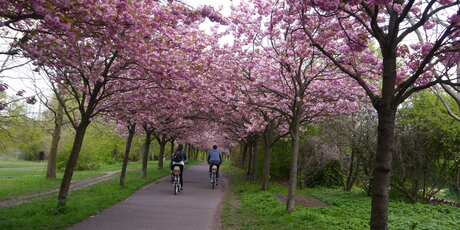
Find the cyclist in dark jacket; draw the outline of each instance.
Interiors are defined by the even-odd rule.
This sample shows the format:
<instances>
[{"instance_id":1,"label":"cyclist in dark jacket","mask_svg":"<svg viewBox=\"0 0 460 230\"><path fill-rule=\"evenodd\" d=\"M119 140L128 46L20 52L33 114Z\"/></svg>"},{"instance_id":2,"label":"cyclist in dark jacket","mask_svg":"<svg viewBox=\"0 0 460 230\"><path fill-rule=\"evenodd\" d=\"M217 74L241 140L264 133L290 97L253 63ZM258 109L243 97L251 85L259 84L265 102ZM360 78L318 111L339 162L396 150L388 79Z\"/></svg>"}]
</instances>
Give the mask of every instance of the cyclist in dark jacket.
<instances>
[{"instance_id":1,"label":"cyclist in dark jacket","mask_svg":"<svg viewBox=\"0 0 460 230\"><path fill-rule=\"evenodd\" d=\"M217 150L217 146L215 145L214 144L212 151L211 149L208 153L207 161L210 166L209 167L209 173L211 177L211 173L212 165L217 165L217 169L216 178L219 178L219 171L220 165L222 162L222 154L221 152Z\"/></svg>"},{"instance_id":2,"label":"cyclist in dark jacket","mask_svg":"<svg viewBox=\"0 0 460 230\"><path fill-rule=\"evenodd\" d=\"M171 158L170 166L171 172L172 174L173 168L175 165L179 166L180 170L180 177L181 189L183 189L183 172L185 161L187 160L186 153L183 149L183 145L181 144L179 144L176 150L172 155ZM181 155L182 153L182 160L178 162L173 161L174 154L179 151Z\"/></svg>"}]
</instances>

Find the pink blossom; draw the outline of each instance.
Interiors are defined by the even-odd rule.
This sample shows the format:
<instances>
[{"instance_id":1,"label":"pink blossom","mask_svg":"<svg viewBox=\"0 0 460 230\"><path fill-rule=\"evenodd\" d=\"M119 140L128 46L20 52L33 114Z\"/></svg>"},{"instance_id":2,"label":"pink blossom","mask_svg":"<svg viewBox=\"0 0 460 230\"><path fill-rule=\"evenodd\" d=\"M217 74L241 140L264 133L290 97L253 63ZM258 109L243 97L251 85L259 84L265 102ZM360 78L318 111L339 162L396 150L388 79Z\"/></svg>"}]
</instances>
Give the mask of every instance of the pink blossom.
<instances>
[{"instance_id":1,"label":"pink blossom","mask_svg":"<svg viewBox=\"0 0 460 230\"><path fill-rule=\"evenodd\" d=\"M393 0L372 0L373 3L377 5L383 5L391 3Z\"/></svg>"},{"instance_id":2,"label":"pink blossom","mask_svg":"<svg viewBox=\"0 0 460 230\"><path fill-rule=\"evenodd\" d=\"M212 14L213 10L213 9L208 6L204 6L198 9L202 15L203 17L207 17Z\"/></svg>"},{"instance_id":3,"label":"pink blossom","mask_svg":"<svg viewBox=\"0 0 460 230\"><path fill-rule=\"evenodd\" d=\"M22 95L26 92L24 90L21 90L17 91L16 95L19 96L24 96Z\"/></svg>"},{"instance_id":4,"label":"pink blossom","mask_svg":"<svg viewBox=\"0 0 460 230\"><path fill-rule=\"evenodd\" d=\"M2 92L6 90L7 88L8 90L8 85L4 83L0 83L0 92Z\"/></svg>"},{"instance_id":5,"label":"pink blossom","mask_svg":"<svg viewBox=\"0 0 460 230\"><path fill-rule=\"evenodd\" d=\"M36 103L36 99L35 96L31 96L31 97L26 98L26 103L31 104L35 104Z\"/></svg>"},{"instance_id":6,"label":"pink blossom","mask_svg":"<svg viewBox=\"0 0 460 230\"><path fill-rule=\"evenodd\" d=\"M0 110L4 110L6 106L7 105L3 105L5 104L0 103Z\"/></svg>"},{"instance_id":7,"label":"pink blossom","mask_svg":"<svg viewBox=\"0 0 460 230\"><path fill-rule=\"evenodd\" d=\"M421 45L417 43L413 44L411 44L410 47L411 48L414 50L416 50L416 51L420 49L421 47Z\"/></svg>"},{"instance_id":8,"label":"pink blossom","mask_svg":"<svg viewBox=\"0 0 460 230\"><path fill-rule=\"evenodd\" d=\"M436 25L436 23L432 22L434 21L428 20L423 26L424 29L427 30L434 28Z\"/></svg>"},{"instance_id":9,"label":"pink blossom","mask_svg":"<svg viewBox=\"0 0 460 230\"><path fill-rule=\"evenodd\" d=\"M441 5L445 5L450 4L454 2L454 0L439 0L439 2Z\"/></svg>"},{"instance_id":10,"label":"pink blossom","mask_svg":"<svg viewBox=\"0 0 460 230\"><path fill-rule=\"evenodd\" d=\"M404 8L403 5L395 3L393 6L393 10L399 14L401 14Z\"/></svg>"},{"instance_id":11,"label":"pink blossom","mask_svg":"<svg viewBox=\"0 0 460 230\"><path fill-rule=\"evenodd\" d=\"M429 43L425 43L422 47L422 53L426 53L430 51L433 47L433 44Z\"/></svg>"},{"instance_id":12,"label":"pink blossom","mask_svg":"<svg viewBox=\"0 0 460 230\"><path fill-rule=\"evenodd\" d=\"M414 14L418 14L420 11L421 10L417 7L411 7L409 11Z\"/></svg>"},{"instance_id":13,"label":"pink blossom","mask_svg":"<svg viewBox=\"0 0 460 230\"><path fill-rule=\"evenodd\" d=\"M447 21L450 23L451 23L458 26L460 25L460 16L459 14L455 14L455 15L450 16Z\"/></svg>"},{"instance_id":14,"label":"pink blossom","mask_svg":"<svg viewBox=\"0 0 460 230\"><path fill-rule=\"evenodd\" d=\"M315 5L318 6L321 10L326 11L334 11L338 9L338 1L336 0L314 0Z\"/></svg>"},{"instance_id":15,"label":"pink blossom","mask_svg":"<svg viewBox=\"0 0 460 230\"><path fill-rule=\"evenodd\" d=\"M363 1L361 0L351 0L347 1L348 4L353 5L357 5L361 3Z\"/></svg>"}]
</instances>

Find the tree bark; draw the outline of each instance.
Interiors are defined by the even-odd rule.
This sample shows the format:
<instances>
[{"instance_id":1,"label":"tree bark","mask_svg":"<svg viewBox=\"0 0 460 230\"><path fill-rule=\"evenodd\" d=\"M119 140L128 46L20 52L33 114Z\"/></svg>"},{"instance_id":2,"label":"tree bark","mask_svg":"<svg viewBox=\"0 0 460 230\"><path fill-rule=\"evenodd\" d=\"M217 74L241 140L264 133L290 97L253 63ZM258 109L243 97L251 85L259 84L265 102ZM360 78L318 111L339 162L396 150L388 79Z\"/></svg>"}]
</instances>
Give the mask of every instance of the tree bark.
<instances>
[{"instance_id":1,"label":"tree bark","mask_svg":"<svg viewBox=\"0 0 460 230\"><path fill-rule=\"evenodd\" d=\"M76 129L73 145L71 151L66 167L63 178L61 184L58 196L58 208L64 208L66 205L66 200L74 170L75 165L77 161L83 142L87 127L90 123L89 117L82 117L81 121Z\"/></svg>"},{"instance_id":2,"label":"tree bark","mask_svg":"<svg viewBox=\"0 0 460 230\"><path fill-rule=\"evenodd\" d=\"M253 152L252 143L248 145L248 151L249 157L248 162L246 175L249 176L251 175L252 160L253 156Z\"/></svg>"},{"instance_id":3,"label":"tree bark","mask_svg":"<svg viewBox=\"0 0 460 230\"><path fill-rule=\"evenodd\" d=\"M158 142L160 146L159 156L158 163L158 167L161 171L164 167L163 168L164 159L165 147L167 142L163 140L166 138L162 137L159 137L161 138L157 138Z\"/></svg>"},{"instance_id":4,"label":"tree bark","mask_svg":"<svg viewBox=\"0 0 460 230\"><path fill-rule=\"evenodd\" d=\"M353 186L355 179L355 172L357 163L356 160L356 151L359 151L354 147L352 147L351 152L349 169L348 173L344 187L344 191L350 191Z\"/></svg>"},{"instance_id":5,"label":"tree bark","mask_svg":"<svg viewBox=\"0 0 460 230\"><path fill-rule=\"evenodd\" d=\"M253 148L253 152L252 169L252 180L255 181L256 181L257 177L257 159L259 143L257 140L254 143Z\"/></svg>"},{"instance_id":6,"label":"tree bark","mask_svg":"<svg viewBox=\"0 0 460 230\"><path fill-rule=\"evenodd\" d=\"M395 99L396 62L396 47L390 48L386 47L383 53L383 71L382 94L381 100L372 102L378 113L378 132L376 156L372 180L372 203L370 224L372 229L387 230L388 228L388 210L389 188L391 172L392 153L391 148L393 144L395 117L397 106Z\"/></svg>"},{"instance_id":7,"label":"tree bark","mask_svg":"<svg viewBox=\"0 0 460 230\"><path fill-rule=\"evenodd\" d=\"M126 172L129 156L131 146L132 142L135 132L135 128L136 124L129 124L128 127L129 134L128 135L125 146L125 150L124 154L122 167L120 177L120 185L123 186L124 186L124 184Z\"/></svg>"},{"instance_id":8,"label":"tree bark","mask_svg":"<svg viewBox=\"0 0 460 230\"><path fill-rule=\"evenodd\" d=\"M270 165L272 150L274 139L274 127L273 127L270 122L269 124L266 128L264 134L264 141L265 149L264 154L263 175L262 186L262 190L266 190L268 187L269 182L270 178Z\"/></svg>"},{"instance_id":9,"label":"tree bark","mask_svg":"<svg viewBox=\"0 0 460 230\"><path fill-rule=\"evenodd\" d=\"M247 156L248 149L248 145L246 143L242 144L244 145L242 157L241 162L241 168L244 168Z\"/></svg>"},{"instance_id":10,"label":"tree bark","mask_svg":"<svg viewBox=\"0 0 460 230\"><path fill-rule=\"evenodd\" d=\"M57 152L60 139L61 135L61 131L63 123L64 109L60 102L58 102L56 113L55 121L55 125L53 133L51 145L48 160L47 170L45 178L50 178L55 179L56 177L56 164Z\"/></svg>"},{"instance_id":11,"label":"tree bark","mask_svg":"<svg viewBox=\"0 0 460 230\"><path fill-rule=\"evenodd\" d=\"M291 212L294 210L295 206L295 199L297 179L298 158L299 152L300 127L300 124L299 117L295 116L293 119L291 129L291 139L292 137L291 144L292 148L291 153L291 159L290 172L288 189L287 208L287 212Z\"/></svg>"},{"instance_id":12,"label":"tree bark","mask_svg":"<svg viewBox=\"0 0 460 230\"><path fill-rule=\"evenodd\" d=\"M150 146L152 139L151 137L152 133L147 130L146 131L146 137L144 143L143 156L142 163L141 178L146 178L147 172L147 168L148 158Z\"/></svg>"},{"instance_id":13,"label":"tree bark","mask_svg":"<svg viewBox=\"0 0 460 230\"><path fill-rule=\"evenodd\" d=\"M392 154L391 149L393 143L395 116L395 110L386 110L382 111L378 111L379 122L378 123L378 131L377 148L376 159L373 174L372 199L371 222L371 229L388 229L387 225L388 217L388 208L389 190L391 171Z\"/></svg>"}]
</instances>

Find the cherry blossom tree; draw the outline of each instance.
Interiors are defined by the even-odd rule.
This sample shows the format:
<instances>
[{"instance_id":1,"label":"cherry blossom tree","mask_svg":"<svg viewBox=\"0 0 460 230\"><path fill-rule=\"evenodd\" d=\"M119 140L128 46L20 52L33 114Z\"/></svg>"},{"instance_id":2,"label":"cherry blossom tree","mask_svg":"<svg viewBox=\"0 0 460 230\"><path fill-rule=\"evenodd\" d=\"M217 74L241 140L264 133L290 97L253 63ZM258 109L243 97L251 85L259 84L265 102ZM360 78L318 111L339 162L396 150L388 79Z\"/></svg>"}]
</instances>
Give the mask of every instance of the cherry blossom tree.
<instances>
[{"instance_id":1,"label":"cherry blossom tree","mask_svg":"<svg viewBox=\"0 0 460 230\"><path fill-rule=\"evenodd\" d=\"M292 211L295 205L294 200L297 181L297 172L299 145L302 125L332 115L349 112L356 108L361 95L352 81L345 78L339 73L331 62L323 58L320 51L311 46L307 39L303 36L301 20L297 19L294 13L296 9L288 4L278 1L247 1L234 8L232 16L233 22L230 26L235 35L235 45L243 48L242 55L249 57L247 63L242 64L245 68L244 75L248 79L249 91L256 92L249 96L248 104L267 109L267 113L282 115L287 123L292 147L287 211ZM338 88L343 88L347 90L341 92Z\"/></svg>"},{"instance_id":2,"label":"cherry blossom tree","mask_svg":"<svg viewBox=\"0 0 460 230\"><path fill-rule=\"evenodd\" d=\"M455 0L429 1L410 0L406 1L376 0L359 0L349 1L327 0L313 0L309 1L285 1L297 11L298 19L302 21L304 34L317 49L345 74L356 81L365 91L378 113L378 136L376 161L373 176L372 194L371 229L387 229L388 215L388 192L390 177L392 157L391 148L393 144L395 117L398 106L414 93L440 83L451 85L456 85L448 75L460 58L458 50L460 16L459 11L460 2ZM377 91L370 87L371 81L365 79L370 76L381 85ZM423 45L415 39L416 33L420 33L426 40ZM439 19L448 21L448 26L441 27L435 22Z\"/></svg>"},{"instance_id":3,"label":"cherry blossom tree","mask_svg":"<svg viewBox=\"0 0 460 230\"><path fill-rule=\"evenodd\" d=\"M140 109L136 103L127 103L126 100L131 99L128 95L125 95L136 91L132 91L119 95L117 102L115 102L119 104L113 106L116 108L103 115L108 122L114 121L118 126L117 132L122 135L126 135L126 131L127 133L125 145L125 149L123 155L123 160L119 184L124 187L125 181L126 173L130 151L133 139L136 132L137 123L136 116L137 113Z\"/></svg>"},{"instance_id":4,"label":"cherry blossom tree","mask_svg":"<svg viewBox=\"0 0 460 230\"><path fill-rule=\"evenodd\" d=\"M141 69L150 73L149 77L159 75L167 64L160 61L163 47L168 47L177 37L180 32L175 28L181 25L186 28L185 24L177 24L185 18L177 7L146 0L127 3L123 1L101 1L96 4L91 1L82 1L80 7L75 8L76 12L70 11L61 12L58 16L52 17L50 22L61 25L50 28L45 24L38 26L41 31L46 29L47 33L38 33L28 39L22 46L27 56L35 61L35 65L53 69L56 74L52 80L66 92L73 97L78 105L78 114L65 111L76 131L74 143L66 169L59 195L59 206L65 206L66 199L74 166L78 158L85 131L92 118L110 109L112 105L108 99L119 93L136 89L142 84L149 80L137 74L130 74L131 70ZM67 13L81 20L72 20L66 17ZM78 13L78 16L71 14Z\"/></svg>"}]
</instances>

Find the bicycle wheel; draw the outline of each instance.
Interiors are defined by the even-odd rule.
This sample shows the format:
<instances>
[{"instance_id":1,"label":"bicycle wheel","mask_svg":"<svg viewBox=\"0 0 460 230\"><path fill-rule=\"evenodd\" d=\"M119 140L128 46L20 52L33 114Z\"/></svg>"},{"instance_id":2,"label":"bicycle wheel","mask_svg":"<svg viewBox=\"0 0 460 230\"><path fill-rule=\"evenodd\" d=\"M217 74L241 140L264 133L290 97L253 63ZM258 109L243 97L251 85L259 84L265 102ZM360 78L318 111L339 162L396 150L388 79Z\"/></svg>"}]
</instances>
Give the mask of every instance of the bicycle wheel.
<instances>
[{"instance_id":1,"label":"bicycle wheel","mask_svg":"<svg viewBox=\"0 0 460 230\"><path fill-rule=\"evenodd\" d=\"M213 189L214 189L216 185L216 173L214 172L213 171L211 180L212 188Z\"/></svg>"},{"instance_id":2,"label":"bicycle wheel","mask_svg":"<svg viewBox=\"0 0 460 230\"><path fill-rule=\"evenodd\" d=\"M174 177L173 190L174 188L174 195L178 195L177 194L179 191L179 179L177 175Z\"/></svg>"}]
</instances>

